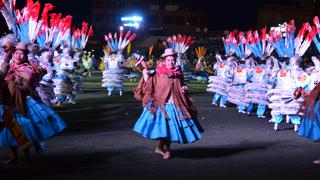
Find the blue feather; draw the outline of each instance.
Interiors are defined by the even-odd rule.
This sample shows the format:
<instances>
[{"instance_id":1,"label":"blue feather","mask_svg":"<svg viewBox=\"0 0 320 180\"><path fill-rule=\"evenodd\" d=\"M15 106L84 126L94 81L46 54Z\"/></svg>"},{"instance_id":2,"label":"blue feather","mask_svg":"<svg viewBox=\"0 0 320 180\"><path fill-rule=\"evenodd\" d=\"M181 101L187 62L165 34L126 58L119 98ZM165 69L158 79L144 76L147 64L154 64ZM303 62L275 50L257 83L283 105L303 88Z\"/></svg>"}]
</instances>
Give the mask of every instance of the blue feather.
<instances>
[{"instance_id":1,"label":"blue feather","mask_svg":"<svg viewBox=\"0 0 320 180\"><path fill-rule=\"evenodd\" d=\"M319 53L320 53L320 43L316 35L313 40Z\"/></svg>"}]
</instances>

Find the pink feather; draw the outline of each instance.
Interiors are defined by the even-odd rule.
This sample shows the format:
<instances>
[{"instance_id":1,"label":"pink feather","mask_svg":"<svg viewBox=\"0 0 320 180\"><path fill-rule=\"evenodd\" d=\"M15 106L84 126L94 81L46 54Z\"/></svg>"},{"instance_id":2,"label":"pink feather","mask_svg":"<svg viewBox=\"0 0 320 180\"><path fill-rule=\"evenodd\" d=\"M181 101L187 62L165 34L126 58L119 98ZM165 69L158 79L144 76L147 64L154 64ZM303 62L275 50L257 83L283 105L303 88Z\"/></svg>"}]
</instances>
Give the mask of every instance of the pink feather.
<instances>
[{"instance_id":1,"label":"pink feather","mask_svg":"<svg viewBox=\"0 0 320 180\"><path fill-rule=\"evenodd\" d=\"M315 16L313 20L313 22L316 26L318 30L320 29L320 25L318 16Z\"/></svg>"},{"instance_id":2,"label":"pink feather","mask_svg":"<svg viewBox=\"0 0 320 180\"><path fill-rule=\"evenodd\" d=\"M94 36L93 35L93 29L91 25L88 32L88 37Z\"/></svg>"},{"instance_id":3,"label":"pink feather","mask_svg":"<svg viewBox=\"0 0 320 180\"><path fill-rule=\"evenodd\" d=\"M182 37L181 34L178 34L177 37L177 42L181 42Z\"/></svg>"},{"instance_id":4,"label":"pink feather","mask_svg":"<svg viewBox=\"0 0 320 180\"><path fill-rule=\"evenodd\" d=\"M86 35L88 30L88 26L89 26L87 22L83 21L82 23L82 27L81 34Z\"/></svg>"},{"instance_id":5,"label":"pink feather","mask_svg":"<svg viewBox=\"0 0 320 180\"><path fill-rule=\"evenodd\" d=\"M53 8L54 10L54 6L52 4L48 3L46 3L44 8L42 12L41 18L43 22L44 25L48 26L48 12L52 10Z\"/></svg>"},{"instance_id":6,"label":"pink feather","mask_svg":"<svg viewBox=\"0 0 320 180\"><path fill-rule=\"evenodd\" d=\"M135 32L134 35L133 33L129 39L129 42L131 42L135 39L136 35Z\"/></svg>"},{"instance_id":7,"label":"pink feather","mask_svg":"<svg viewBox=\"0 0 320 180\"><path fill-rule=\"evenodd\" d=\"M126 41L128 39L131 34L131 33L130 29L126 34L124 38Z\"/></svg>"},{"instance_id":8,"label":"pink feather","mask_svg":"<svg viewBox=\"0 0 320 180\"><path fill-rule=\"evenodd\" d=\"M123 36L123 29L121 29L119 33L119 38L122 38Z\"/></svg>"},{"instance_id":9,"label":"pink feather","mask_svg":"<svg viewBox=\"0 0 320 180\"><path fill-rule=\"evenodd\" d=\"M109 40L107 35L104 35L105 41L109 42L111 40Z\"/></svg>"},{"instance_id":10,"label":"pink feather","mask_svg":"<svg viewBox=\"0 0 320 180\"><path fill-rule=\"evenodd\" d=\"M308 34L306 38L307 40L312 41L314 37L317 33L317 28L313 26L312 25L312 29Z\"/></svg>"},{"instance_id":11,"label":"pink feather","mask_svg":"<svg viewBox=\"0 0 320 180\"><path fill-rule=\"evenodd\" d=\"M185 44L186 38L187 38L186 35L183 35L181 39L181 43Z\"/></svg>"}]
</instances>

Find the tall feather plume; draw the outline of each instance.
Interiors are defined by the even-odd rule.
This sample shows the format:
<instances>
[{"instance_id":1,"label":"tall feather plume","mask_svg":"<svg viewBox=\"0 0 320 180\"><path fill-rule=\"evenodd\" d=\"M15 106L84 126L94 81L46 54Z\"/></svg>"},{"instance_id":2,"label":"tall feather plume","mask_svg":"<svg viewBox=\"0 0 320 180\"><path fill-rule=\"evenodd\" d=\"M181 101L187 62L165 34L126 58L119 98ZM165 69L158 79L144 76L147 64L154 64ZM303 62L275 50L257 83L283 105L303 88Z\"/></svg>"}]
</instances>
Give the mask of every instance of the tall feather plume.
<instances>
[{"instance_id":1,"label":"tall feather plume","mask_svg":"<svg viewBox=\"0 0 320 180\"><path fill-rule=\"evenodd\" d=\"M0 0L0 10L3 16L4 17L9 30L10 30L14 32L14 34L17 34L17 25L16 27L17 21L15 13L15 9L16 1L14 0Z\"/></svg>"},{"instance_id":2,"label":"tall feather plume","mask_svg":"<svg viewBox=\"0 0 320 180\"><path fill-rule=\"evenodd\" d=\"M189 36L178 34L179 35L174 35L170 37L167 38L166 42L164 42L165 45L169 48L175 49L174 50L175 52L179 54L184 54L190 46L194 44L195 42L196 41L192 40L191 36Z\"/></svg>"},{"instance_id":3,"label":"tall feather plume","mask_svg":"<svg viewBox=\"0 0 320 180\"><path fill-rule=\"evenodd\" d=\"M136 35L135 33L131 34L131 31L128 31L123 37L123 30L120 30L119 35L119 39L117 33L113 33L115 34L113 36L111 32L109 34L104 36L104 38L108 45L111 49L114 52L119 51L117 52L122 52L128 45L130 43L135 39Z\"/></svg>"}]
</instances>

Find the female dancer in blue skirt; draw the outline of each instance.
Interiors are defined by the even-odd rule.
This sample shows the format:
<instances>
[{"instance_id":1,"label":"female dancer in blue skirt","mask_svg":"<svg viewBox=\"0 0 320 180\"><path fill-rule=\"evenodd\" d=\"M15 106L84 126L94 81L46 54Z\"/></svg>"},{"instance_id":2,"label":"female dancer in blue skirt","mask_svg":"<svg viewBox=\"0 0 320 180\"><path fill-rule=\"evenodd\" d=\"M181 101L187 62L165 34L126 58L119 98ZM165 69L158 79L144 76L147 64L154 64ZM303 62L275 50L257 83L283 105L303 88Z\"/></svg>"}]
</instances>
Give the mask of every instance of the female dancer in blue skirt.
<instances>
[{"instance_id":1,"label":"female dancer in blue skirt","mask_svg":"<svg viewBox=\"0 0 320 180\"><path fill-rule=\"evenodd\" d=\"M303 111L305 116L301 123L298 133L300 136L308 138L314 141L320 141L320 83L318 83L309 93L305 91L300 88L300 91L296 91L296 95L297 97L302 94L303 95L307 95L306 99L305 97L304 107ZM314 161L315 164L320 165L320 159Z\"/></svg>"},{"instance_id":2,"label":"female dancer in blue skirt","mask_svg":"<svg viewBox=\"0 0 320 180\"><path fill-rule=\"evenodd\" d=\"M66 126L63 120L51 109L46 105L37 97L35 89L41 75L41 71L31 63L28 62L27 55L28 52L26 43L18 43L14 52L10 64L7 58L6 66L3 65L1 69L0 84L2 84L1 88L2 102L0 102L0 126L2 123L2 128L0 127L0 147L7 147L11 148L12 158L6 162L7 164L18 162L18 146L27 151L30 144L34 144L37 150L41 152L41 141L45 140L54 135L62 131ZM4 97L3 93L7 93Z\"/></svg>"},{"instance_id":3,"label":"female dancer in blue skirt","mask_svg":"<svg viewBox=\"0 0 320 180\"><path fill-rule=\"evenodd\" d=\"M170 142L189 143L202 139L200 133L204 131L196 119L196 110L191 101L190 97L186 95L187 88L184 83L183 73L181 71L179 67L175 67L176 61L176 55L172 48L167 48L161 57L164 59L162 63L160 63L153 74L149 73L146 68L144 71L143 76L139 82L138 87L134 90L135 98L140 101L141 101L144 108L143 113L137 121L133 129L136 132L147 138L159 140L159 145L156 147L155 152L163 156L164 159L168 159L171 157Z\"/></svg>"}]
</instances>

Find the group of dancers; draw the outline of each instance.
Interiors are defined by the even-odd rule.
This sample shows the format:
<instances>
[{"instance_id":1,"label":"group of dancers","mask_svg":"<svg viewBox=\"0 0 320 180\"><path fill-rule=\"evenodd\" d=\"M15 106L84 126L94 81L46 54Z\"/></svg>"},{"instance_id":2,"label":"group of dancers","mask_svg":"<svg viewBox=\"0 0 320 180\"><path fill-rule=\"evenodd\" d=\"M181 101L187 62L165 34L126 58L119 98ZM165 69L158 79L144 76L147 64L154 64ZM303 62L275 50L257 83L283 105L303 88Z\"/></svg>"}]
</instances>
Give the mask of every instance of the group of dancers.
<instances>
[{"instance_id":1,"label":"group of dancers","mask_svg":"<svg viewBox=\"0 0 320 180\"><path fill-rule=\"evenodd\" d=\"M298 32L293 20L289 23L284 23L282 31L277 31L273 28L267 33L266 28L262 29L260 34L256 31L249 31L246 33L234 31L227 35L223 40L225 47L225 55L216 55L217 62L214 65L215 75L209 77L208 91L213 93L213 97L212 104L223 108L227 107L227 101L236 105L239 113L245 113L249 115L253 113L254 106L256 105L257 109L256 113L258 117L263 118L267 117L265 113L267 108L271 108L271 118L270 122L274 122L274 130L278 130L281 122L285 121L294 125L294 131L298 132L301 121L301 104L305 97L295 98L293 93L299 88L306 90L311 90L319 83L320 77L320 62L317 56L311 56L312 65L304 69L302 67L302 62L307 60L303 56L313 42L319 53L320 49L319 39L320 35L319 30L320 26L318 17L314 17L314 27L308 23L304 23Z\"/></svg>"},{"instance_id":2,"label":"group of dancers","mask_svg":"<svg viewBox=\"0 0 320 180\"><path fill-rule=\"evenodd\" d=\"M304 23L296 35L296 27L293 20L288 24L284 22L284 31L279 31L272 29L267 33L266 27L262 29L260 34L256 31L250 31L246 33L234 31L229 34L223 39L225 50L225 55L216 55L217 60L213 67L214 75L209 77L208 91L213 93L212 105L226 108L229 102L236 105L239 113L252 114L255 105L257 105L257 117L266 118L266 109L271 108L271 120L274 124L274 130L279 130L279 124L284 120L288 123L294 124L294 130L299 135L316 141L320 140L320 111L319 107L320 87L320 62L317 55L311 57L313 65L304 69L301 66L304 54L313 42L320 53L320 26L318 17L314 17L314 27L308 23ZM159 144L155 149L155 153L162 155L164 159L169 159L171 155L171 142L190 143L201 139L202 128L196 117L196 111L188 94L183 74L183 66L184 62L177 50L189 48L187 38L175 37L167 39L167 48L158 61L155 69L150 70L144 61L140 63L143 68L142 77L134 91L135 98L141 102L144 109L134 127L134 131L146 138L159 140ZM197 53L199 59L196 69L200 70L204 52L204 48L198 48ZM320 160L315 160L314 163L320 164Z\"/></svg>"},{"instance_id":3,"label":"group of dancers","mask_svg":"<svg viewBox=\"0 0 320 180\"><path fill-rule=\"evenodd\" d=\"M63 102L75 103L75 98L81 90L81 80L86 70L82 60L87 40L94 33L85 21L80 29L71 30L72 16L61 18L61 14L54 13L48 14L54 7L50 4L45 4L40 19L39 15L41 7L40 3L27 0L26 7L21 10L15 8L15 0L2 0L0 4L0 9L12 33L1 38L0 103L0 147L10 148L13 157L5 163L14 163L18 161L18 147L22 148L28 160L29 150L34 145L36 152L41 153L45 148L43 141L64 130L67 124L49 107L54 104L60 107ZM256 104L258 117L265 118L265 109L270 108L275 131L284 119L294 124L294 129L299 135L307 137L313 140L320 140L319 103L320 89L319 80L320 62L316 55L311 58L315 65L305 69L301 68L302 57L313 42L320 53L320 24L316 16L312 27L309 23L304 23L297 34L294 22L284 23L284 32L271 29L268 33L265 27L260 32L251 30L246 33L234 31L227 35L223 40L225 47L225 55L216 55L217 62L213 66L215 75L209 77L208 91L214 93L212 104L223 108L227 107L227 101L235 104L239 112L251 114ZM142 76L137 86L134 90L134 97L141 102L144 109L141 115L135 124L133 130L146 138L158 140L159 143L155 149L155 153L159 154L165 159L171 159L171 142L191 143L201 139L201 134L204 130L197 119L197 111L188 93L187 85L184 77L187 61L185 53L194 42L190 36L179 35L169 36L165 43L166 49L159 59L151 66L145 60L144 56L136 54L132 55L136 60L134 66L141 68ZM119 33L109 34L104 37L108 45L104 52L102 87L106 88L110 96L116 87L121 95L123 94L124 69L126 65L123 53L124 49L135 39L136 34L121 29ZM204 48L198 48L197 53L200 64L205 52ZM314 162L320 164L320 160Z\"/></svg>"},{"instance_id":4,"label":"group of dancers","mask_svg":"<svg viewBox=\"0 0 320 180\"><path fill-rule=\"evenodd\" d=\"M9 29L12 33L6 35L0 38L0 46L1 44L0 56L0 147L5 148L9 148L12 155L11 159L4 162L8 164L19 162L18 149L23 149L25 159L28 161L31 152L42 153L45 149L44 141L62 131L66 128L66 123L49 107L56 106L60 106L64 101L74 104L76 96L81 92L81 82L87 72L82 62L85 47L89 37L93 34L92 28L84 21L81 29L72 29L72 16L62 17L62 13L48 13L54 9L53 5L49 3L45 4L42 8L40 3L27 0L26 5L22 10L17 9L15 0L2 0L0 3L0 10L5 19ZM35 151L30 151L31 146L35 148Z\"/></svg>"}]
</instances>

